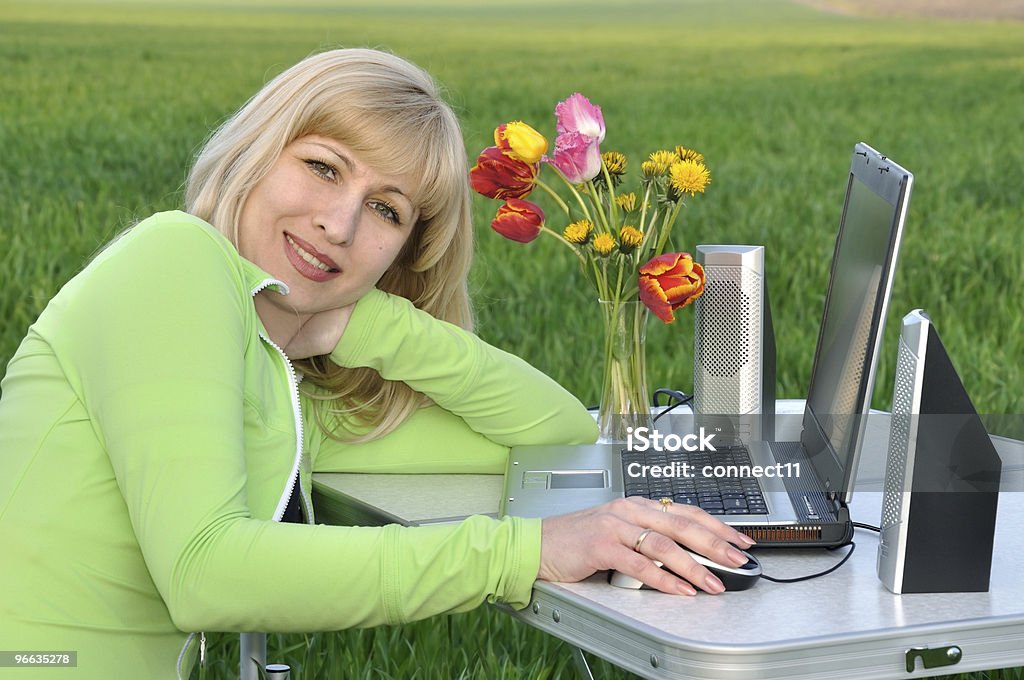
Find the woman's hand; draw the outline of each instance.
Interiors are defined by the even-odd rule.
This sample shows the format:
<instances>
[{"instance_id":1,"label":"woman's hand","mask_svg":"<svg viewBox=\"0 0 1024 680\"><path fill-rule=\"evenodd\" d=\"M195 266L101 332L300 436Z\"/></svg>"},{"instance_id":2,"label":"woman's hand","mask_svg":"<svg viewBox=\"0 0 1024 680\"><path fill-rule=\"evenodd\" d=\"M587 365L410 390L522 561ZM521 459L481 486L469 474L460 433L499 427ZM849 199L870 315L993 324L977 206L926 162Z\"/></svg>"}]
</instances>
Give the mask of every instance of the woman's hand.
<instances>
[{"instance_id":1,"label":"woman's hand","mask_svg":"<svg viewBox=\"0 0 1024 680\"><path fill-rule=\"evenodd\" d=\"M291 361L316 356L330 354L340 341L356 303L354 303L344 307L327 310L313 314L302 324L298 331L282 349Z\"/></svg>"},{"instance_id":2,"label":"woman's hand","mask_svg":"<svg viewBox=\"0 0 1024 680\"><path fill-rule=\"evenodd\" d=\"M751 539L696 507L683 504L663 505L656 501L630 496L576 513L543 519L541 564L538 576L541 580L565 582L579 581L600 570L613 569L633 577L654 588L667 593L695 595L694 585L710 593L721 593L725 589L719 580L678 546L678 542L720 564L740 566L748 559L730 543L746 548L754 544ZM680 579L655 565L652 560L658 560L685 580ZM633 549L641 535L651 529L640 543L639 550Z\"/></svg>"}]
</instances>

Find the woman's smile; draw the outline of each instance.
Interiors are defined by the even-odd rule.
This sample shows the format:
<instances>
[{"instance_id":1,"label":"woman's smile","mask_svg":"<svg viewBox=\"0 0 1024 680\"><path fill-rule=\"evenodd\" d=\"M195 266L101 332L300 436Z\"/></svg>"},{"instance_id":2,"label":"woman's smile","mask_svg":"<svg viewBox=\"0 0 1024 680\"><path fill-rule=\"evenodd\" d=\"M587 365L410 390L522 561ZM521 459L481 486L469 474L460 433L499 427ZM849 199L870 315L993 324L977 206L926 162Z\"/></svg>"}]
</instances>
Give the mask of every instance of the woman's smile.
<instances>
[{"instance_id":1,"label":"woman's smile","mask_svg":"<svg viewBox=\"0 0 1024 680\"><path fill-rule=\"evenodd\" d=\"M291 264L301 275L315 282L324 282L335 278L341 274L340 268L332 259L316 250L311 244L290 233L284 232L284 247L286 256Z\"/></svg>"}]
</instances>

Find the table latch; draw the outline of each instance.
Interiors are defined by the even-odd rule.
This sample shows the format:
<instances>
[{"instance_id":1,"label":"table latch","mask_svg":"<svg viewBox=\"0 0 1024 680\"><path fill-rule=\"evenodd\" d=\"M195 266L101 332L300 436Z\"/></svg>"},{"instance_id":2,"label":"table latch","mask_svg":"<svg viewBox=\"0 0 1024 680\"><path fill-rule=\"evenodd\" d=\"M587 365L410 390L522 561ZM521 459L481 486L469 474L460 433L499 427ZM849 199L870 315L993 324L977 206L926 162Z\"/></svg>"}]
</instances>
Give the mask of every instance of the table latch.
<instances>
[{"instance_id":1,"label":"table latch","mask_svg":"<svg viewBox=\"0 0 1024 680\"><path fill-rule=\"evenodd\" d=\"M906 654L906 669L908 673L914 673L918 657L922 660L924 669L955 665L961 660L963 654L960 646L952 645L943 647L931 648L918 647L907 649Z\"/></svg>"}]
</instances>

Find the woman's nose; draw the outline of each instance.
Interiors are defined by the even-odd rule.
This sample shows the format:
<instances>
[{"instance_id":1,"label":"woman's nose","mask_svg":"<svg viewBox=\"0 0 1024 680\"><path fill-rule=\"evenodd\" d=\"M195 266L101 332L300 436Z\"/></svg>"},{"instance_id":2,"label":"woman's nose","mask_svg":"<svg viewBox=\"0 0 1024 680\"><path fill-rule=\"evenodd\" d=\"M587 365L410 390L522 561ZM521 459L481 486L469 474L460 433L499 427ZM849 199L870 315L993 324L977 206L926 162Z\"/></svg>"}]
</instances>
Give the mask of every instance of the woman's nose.
<instances>
[{"instance_id":1,"label":"woman's nose","mask_svg":"<svg viewBox=\"0 0 1024 680\"><path fill-rule=\"evenodd\" d=\"M320 226L324 231L326 239L334 245L351 245L354 241L358 227L359 217L358 205L353 205L353 201L337 201L321 213Z\"/></svg>"}]
</instances>

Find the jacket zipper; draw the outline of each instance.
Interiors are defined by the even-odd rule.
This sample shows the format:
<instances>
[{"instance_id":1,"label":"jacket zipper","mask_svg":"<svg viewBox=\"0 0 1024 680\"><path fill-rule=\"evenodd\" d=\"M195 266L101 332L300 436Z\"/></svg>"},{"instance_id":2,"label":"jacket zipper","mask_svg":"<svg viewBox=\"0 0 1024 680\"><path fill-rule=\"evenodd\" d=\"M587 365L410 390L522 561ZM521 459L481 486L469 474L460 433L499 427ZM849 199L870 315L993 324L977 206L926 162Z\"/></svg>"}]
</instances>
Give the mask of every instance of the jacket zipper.
<instances>
[{"instance_id":1,"label":"jacket zipper","mask_svg":"<svg viewBox=\"0 0 1024 680\"><path fill-rule=\"evenodd\" d=\"M283 350L265 334L261 330L258 334L262 340L275 349L282 359L286 367L289 381L289 388L293 411L296 436L296 453L288 484L278 504L273 517L274 522L281 520L297 484L299 487L300 499L304 506L307 522L312 519L312 509L301 490L300 473L303 445L304 433L298 389L298 380L292 363ZM286 284L275 279L269 278L260 282L250 293L253 298L259 293L272 285L276 285L288 290Z\"/></svg>"},{"instance_id":2,"label":"jacket zipper","mask_svg":"<svg viewBox=\"0 0 1024 680\"><path fill-rule=\"evenodd\" d=\"M273 517L273 521L280 521L295 490L295 486L299 486L300 498L303 504L307 520L312 516L306 498L301 494L300 472L303 444L303 425L301 415L301 407L295 370L290 360L280 347L261 332L259 337L276 350L284 361L288 371L289 384L296 430L296 454L288 485L280 500Z\"/></svg>"},{"instance_id":3,"label":"jacket zipper","mask_svg":"<svg viewBox=\"0 0 1024 680\"><path fill-rule=\"evenodd\" d=\"M298 381L294 367L284 351L265 334L259 330L258 336L281 356L288 373L289 387L293 411L296 436L296 453L288 483L279 502L272 519L276 522L280 521L297 486L304 509L307 523L312 523L312 509L310 501L302 493L300 474L304 435L298 387ZM196 632L189 634L178 658L177 671L178 679L183 680L181 664L186 652L196 637ZM250 293L253 298L260 292L273 285L277 285L287 290L287 285L275 279L264 279ZM199 638L199 662L201 667L205 664L206 650L206 633L201 631L197 634Z\"/></svg>"}]
</instances>

